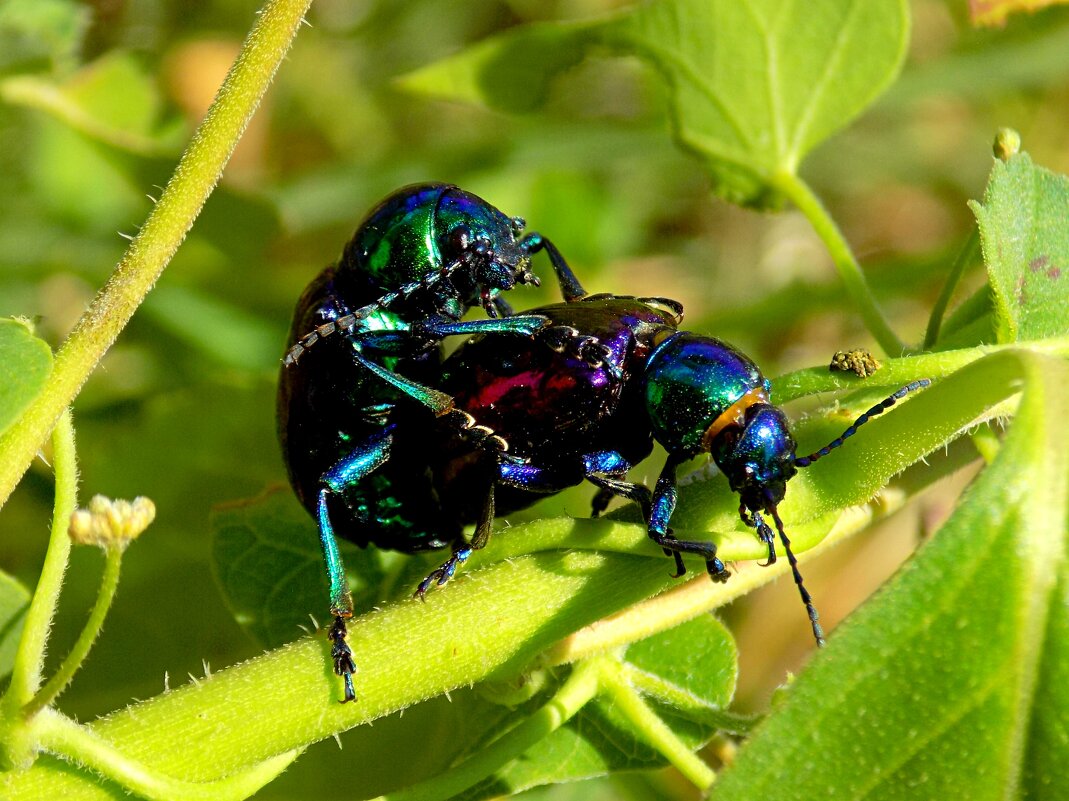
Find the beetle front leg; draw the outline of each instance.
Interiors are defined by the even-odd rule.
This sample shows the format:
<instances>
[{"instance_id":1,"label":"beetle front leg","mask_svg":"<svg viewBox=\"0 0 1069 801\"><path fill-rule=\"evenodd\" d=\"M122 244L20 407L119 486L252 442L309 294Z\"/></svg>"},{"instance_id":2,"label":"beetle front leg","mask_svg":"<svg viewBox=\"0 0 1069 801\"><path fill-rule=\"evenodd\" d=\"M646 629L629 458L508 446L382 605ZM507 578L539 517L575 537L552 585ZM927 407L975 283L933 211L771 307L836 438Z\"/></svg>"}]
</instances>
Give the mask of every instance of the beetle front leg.
<instances>
[{"instance_id":1,"label":"beetle front leg","mask_svg":"<svg viewBox=\"0 0 1069 801\"><path fill-rule=\"evenodd\" d=\"M337 541L330 518L329 500L356 484L388 460L393 439L392 434L394 426L390 425L375 434L336 464L322 476L317 505L317 518L324 561L327 570L330 592L330 609L334 618L327 637L332 643L331 655L335 672L344 682L344 703L356 700L352 677L355 667L347 640L347 629L345 621L353 616L353 603Z\"/></svg>"},{"instance_id":2,"label":"beetle front leg","mask_svg":"<svg viewBox=\"0 0 1069 801\"><path fill-rule=\"evenodd\" d=\"M600 342L597 337L581 334L575 327L567 325L548 326L538 334L538 338L554 351L579 359L592 368L603 367L616 380L622 380L622 372L620 366L616 363L613 351L607 346Z\"/></svg>"},{"instance_id":3,"label":"beetle front leg","mask_svg":"<svg viewBox=\"0 0 1069 801\"><path fill-rule=\"evenodd\" d=\"M650 521L652 506L652 495L647 487L643 484L624 481L619 479L596 476L587 476L588 480L601 488L592 503L595 518L607 505L609 500L614 496L624 497L639 504L645 521ZM676 565L676 571L673 575L674 579L681 577L687 572L679 551L664 547L664 553L673 557Z\"/></svg>"},{"instance_id":4,"label":"beetle front leg","mask_svg":"<svg viewBox=\"0 0 1069 801\"><path fill-rule=\"evenodd\" d=\"M739 511L739 515L743 523L748 527L755 529L759 539L765 544L768 550L768 556L766 562L760 565L764 567L773 565L777 560L777 556L775 550L775 540L770 528L766 525L761 525L759 515L750 512L744 504L740 502Z\"/></svg>"},{"instance_id":5,"label":"beetle front leg","mask_svg":"<svg viewBox=\"0 0 1069 801\"><path fill-rule=\"evenodd\" d=\"M651 514L648 523L648 535L661 546L676 555L677 568L682 562L678 555L682 553L693 553L701 556L706 561L708 573L713 581L720 582L726 581L730 575L723 563L716 555L716 547L714 543L677 540L672 534L668 524L677 504L678 493L676 485L676 472L685 457L670 455L656 483L653 495Z\"/></svg>"},{"instance_id":6,"label":"beetle front leg","mask_svg":"<svg viewBox=\"0 0 1069 801\"><path fill-rule=\"evenodd\" d=\"M519 244L528 255L532 255L541 250L545 251L555 272L565 302L575 302L587 294L560 252L551 242L540 234L533 232L523 238Z\"/></svg>"},{"instance_id":7,"label":"beetle front leg","mask_svg":"<svg viewBox=\"0 0 1069 801\"><path fill-rule=\"evenodd\" d=\"M510 334L528 337L533 337L550 323L549 319L541 315L523 314L494 319L459 321L450 321L445 319L433 318L418 321L410 326L409 335L432 345L449 336L469 336L479 334Z\"/></svg>"}]
</instances>

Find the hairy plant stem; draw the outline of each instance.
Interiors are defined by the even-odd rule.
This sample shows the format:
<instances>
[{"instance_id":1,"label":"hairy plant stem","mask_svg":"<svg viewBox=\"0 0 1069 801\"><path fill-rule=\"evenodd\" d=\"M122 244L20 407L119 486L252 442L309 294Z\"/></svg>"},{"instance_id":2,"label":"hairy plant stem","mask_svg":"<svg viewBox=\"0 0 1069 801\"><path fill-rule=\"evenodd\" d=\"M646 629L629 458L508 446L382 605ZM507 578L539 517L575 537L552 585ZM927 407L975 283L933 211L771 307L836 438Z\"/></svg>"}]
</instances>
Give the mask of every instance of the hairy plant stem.
<instances>
[{"instance_id":1,"label":"hairy plant stem","mask_svg":"<svg viewBox=\"0 0 1069 801\"><path fill-rule=\"evenodd\" d=\"M938 339L944 316L953 294L966 270L972 263L979 249L979 236L978 229L974 228L957 256L938 299L932 309L921 349L928 350L932 348Z\"/></svg>"},{"instance_id":2,"label":"hairy plant stem","mask_svg":"<svg viewBox=\"0 0 1069 801\"><path fill-rule=\"evenodd\" d=\"M1012 351L1021 351L1060 356L1069 356L1069 337L1056 337L1043 340L1018 342L1002 345L983 345L964 349L920 354L886 361L877 372L866 378L843 372L830 372L826 367L806 368L784 374L773 381L773 396L777 403L783 403L813 394L864 387L897 387L921 377L936 379L948 376L960 369L987 356Z\"/></svg>"},{"instance_id":3,"label":"hairy plant stem","mask_svg":"<svg viewBox=\"0 0 1069 801\"><path fill-rule=\"evenodd\" d=\"M134 760L84 727L53 710L45 709L32 724L40 747L91 769L144 798L156 801L239 801L248 797L277 776L300 754L301 749L295 749L267 759L251 767L237 771L227 777L207 782L189 782L166 776Z\"/></svg>"},{"instance_id":4,"label":"hairy plant stem","mask_svg":"<svg viewBox=\"0 0 1069 801\"><path fill-rule=\"evenodd\" d=\"M440 775L402 790L381 797L375 801L442 801L455 796L488 777L559 728L578 713L599 691L602 672L607 658L596 657L577 665L568 678L548 702L521 723L463 762Z\"/></svg>"},{"instance_id":5,"label":"hairy plant stem","mask_svg":"<svg viewBox=\"0 0 1069 801\"><path fill-rule=\"evenodd\" d=\"M53 462L56 484L52 526L42 571L29 608L13 666L11 681L3 700L3 713L8 717L20 714L23 707L30 702L40 685L44 659L52 622L58 602L71 548L71 542L68 532L71 517L77 505L77 467L74 430L71 413L68 408L62 413L53 433Z\"/></svg>"},{"instance_id":6,"label":"hairy plant stem","mask_svg":"<svg viewBox=\"0 0 1069 801\"><path fill-rule=\"evenodd\" d=\"M0 507L7 500L65 407L69 406L88 377L165 269L218 181L231 154L293 40L312 0L267 0L204 120L199 126L156 205L110 277L58 351L53 371L44 389L16 423L0 436Z\"/></svg>"},{"instance_id":7,"label":"hairy plant stem","mask_svg":"<svg viewBox=\"0 0 1069 801\"><path fill-rule=\"evenodd\" d=\"M857 260L853 252L838 226L816 195L805 181L795 173L784 171L771 176L770 183L788 197L806 217L829 251L847 293L857 308L866 327L889 357L896 357L904 354L905 346L891 328L878 306Z\"/></svg>"},{"instance_id":8,"label":"hairy plant stem","mask_svg":"<svg viewBox=\"0 0 1069 801\"><path fill-rule=\"evenodd\" d=\"M116 546L104 548L105 558L105 567L96 601L78 638L71 650L57 671L23 709L23 714L29 718L52 703L66 688L84 661L101 630L115 595L120 575L121 565L124 548Z\"/></svg>"}]
</instances>

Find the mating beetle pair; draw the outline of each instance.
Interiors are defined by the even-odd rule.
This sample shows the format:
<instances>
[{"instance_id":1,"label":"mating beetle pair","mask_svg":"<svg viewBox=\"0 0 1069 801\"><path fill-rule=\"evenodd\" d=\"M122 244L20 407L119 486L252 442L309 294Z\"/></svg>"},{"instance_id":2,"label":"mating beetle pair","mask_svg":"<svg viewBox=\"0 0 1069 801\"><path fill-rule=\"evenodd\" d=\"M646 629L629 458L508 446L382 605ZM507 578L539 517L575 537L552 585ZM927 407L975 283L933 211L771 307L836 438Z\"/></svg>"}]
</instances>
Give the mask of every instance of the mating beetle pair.
<instances>
[{"instance_id":1,"label":"mating beetle pair","mask_svg":"<svg viewBox=\"0 0 1069 801\"><path fill-rule=\"evenodd\" d=\"M484 447L506 447L502 440L489 438L437 388L442 338L480 333L531 335L546 323L542 317L514 314L499 293L525 283L538 283L530 270L531 255L546 250L566 297L582 291L554 245L534 233L522 236L523 220L509 217L476 196L449 185L427 184L404 188L383 200L363 222L337 262L314 279L298 302L279 386L278 421L283 454L295 492L317 521L330 583L333 654L336 671L345 678L347 700L353 699L351 654L347 645L345 622L354 613L335 536L367 543L361 531L369 515L351 502L346 490L388 458L395 428L402 425L410 407L444 418ZM408 551L440 547L445 543L427 527L408 525L405 511L417 507L427 488L419 476L381 488L381 501L400 510L395 540L380 544ZM492 319L461 322L461 317L473 306L481 306Z\"/></svg>"},{"instance_id":2,"label":"mating beetle pair","mask_svg":"<svg viewBox=\"0 0 1069 801\"><path fill-rule=\"evenodd\" d=\"M702 556L714 581L729 577L712 543L676 540L668 526L676 503L676 470L685 460L709 452L740 499L740 516L768 546L769 562L775 561L774 533L764 518L771 517L788 557L819 644L824 638L776 508L795 472L836 448L860 425L927 381L908 385L860 417L843 435L818 452L798 459L785 415L769 401L769 384L752 361L725 342L678 330L683 310L674 300L586 295L556 248L535 233L519 239L523 225L456 187L430 185L405 188L383 202L361 226L339 263L316 278L298 304L279 394L280 433L291 480L301 500L317 520L330 580L334 668L345 681L345 701L354 699L345 621L353 612L335 537L408 552L452 546L452 555L420 584L417 594L445 581L489 537L495 513L525 508L542 496L588 480L599 488L592 507L597 515L615 494L639 503L651 538L675 558L677 575L683 574L682 552ZM514 315L497 293L533 281L529 256L542 248L549 254L566 302ZM626 480L627 471L650 453L655 439L669 455L653 490ZM477 334L444 362L439 344L444 336ZM474 304L502 318L464 322L458 318ZM464 524L477 526L470 543L462 537Z\"/></svg>"}]
</instances>

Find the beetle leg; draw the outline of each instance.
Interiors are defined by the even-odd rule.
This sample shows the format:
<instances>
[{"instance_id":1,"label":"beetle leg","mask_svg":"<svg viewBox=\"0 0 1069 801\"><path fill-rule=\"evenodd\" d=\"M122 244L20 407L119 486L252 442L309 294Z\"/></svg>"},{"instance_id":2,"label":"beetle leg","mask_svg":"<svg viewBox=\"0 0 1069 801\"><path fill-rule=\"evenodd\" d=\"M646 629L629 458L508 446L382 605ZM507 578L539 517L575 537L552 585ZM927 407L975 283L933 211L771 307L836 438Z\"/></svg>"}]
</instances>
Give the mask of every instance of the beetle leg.
<instances>
[{"instance_id":1,"label":"beetle leg","mask_svg":"<svg viewBox=\"0 0 1069 801\"><path fill-rule=\"evenodd\" d=\"M447 394L406 378L382 366L367 358L354 347L353 356L356 361L389 384L431 409L439 417L451 412L455 407L453 398Z\"/></svg>"},{"instance_id":2,"label":"beetle leg","mask_svg":"<svg viewBox=\"0 0 1069 801\"><path fill-rule=\"evenodd\" d=\"M631 470L632 465L616 451L601 451L583 456L585 478L600 489L594 500L594 517L604 510L609 500L614 496L621 496L639 504L644 519L649 520L652 497L648 488L641 484L624 481L621 477Z\"/></svg>"},{"instance_id":3,"label":"beetle leg","mask_svg":"<svg viewBox=\"0 0 1069 801\"><path fill-rule=\"evenodd\" d=\"M489 427L477 424L474 417L462 409L454 408L451 412L451 417L455 418L456 432L460 437L474 446L494 453L499 460L518 465L526 464L525 459L507 453L509 446L507 440Z\"/></svg>"},{"instance_id":4,"label":"beetle leg","mask_svg":"<svg viewBox=\"0 0 1069 801\"><path fill-rule=\"evenodd\" d=\"M638 503L642 511L644 520L649 521L652 514L652 495L645 485L597 475L588 475L586 479L600 488L592 503L595 518L604 510L612 496L621 496ZM674 579L681 577L687 572L679 551L668 547L663 547L664 553L673 557L676 565L676 571L673 575ZM667 536L672 536L669 528Z\"/></svg>"},{"instance_id":5,"label":"beetle leg","mask_svg":"<svg viewBox=\"0 0 1069 801\"><path fill-rule=\"evenodd\" d=\"M534 336L549 324L549 319L540 315L525 314L495 319L460 321L450 321L443 318L430 318L413 323L410 328L410 334L416 337L434 343L448 336L483 334L513 334L530 337Z\"/></svg>"},{"instance_id":6,"label":"beetle leg","mask_svg":"<svg viewBox=\"0 0 1069 801\"><path fill-rule=\"evenodd\" d=\"M375 434L327 471L320 479L321 486L317 504L317 516L324 561L329 579L331 612L334 618L327 637L332 643L331 655L335 673L343 678L345 693L343 703L355 700L352 677L355 667L347 641L347 630L345 621L353 616L353 604L342 560L330 518L328 503L331 496L340 494L363 479L388 460L393 439L392 432L395 426L390 425Z\"/></svg>"},{"instance_id":7,"label":"beetle leg","mask_svg":"<svg viewBox=\"0 0 1069 801\"><path fill-rule=\"evenodd\" d=\"M546 327L538 335L541 340L554 351L581 360L590 368L604 367L614 380L622 380L622 373L620 367L616 362L612 350L593 336L582 336L575 327L564 325Z\"/></svg>"},{"instance_id":8,"label":"beetle leg","mask_svg":"<svg viewBox=\"0 0 1069 801\"><path fill-rule=\"evenodd\" d=\"M602 492L608 492L612 496L620 496L633 501L640 506L644 518L648 519L651 509L652 496L648 488L643 484L629 482L617 479L593 475L588 475L587 480L599 487Z\"/></svg>"},{"instance_id":9,"label":"beetle leg","mask_svg":"<svg viewBox=\"0 0 1069 801\"><path fill-rule=\"evenodd\" d=\"M491 481L484 500L474 534L470 543L460 540L454 545L452 554L441 566L430 573L420 583L414 596L424 601L426 593L432 585L444 585L455 573L457 567L467 561L473 552L482 549L488 542L492 529L492 525L495 513L494 492L494 485Z\"/></svg>"},{"instance_id":10,"label":"beetle leg","mask_svg":"<svg viewBox=\"0 0 1069 801\"><path fill-rule=\"evenodd\" d=\"M652 500L652 510L648 520L648 536L658 544L677 555L683 553L694 553L705 559L709 575L715 582L725 582L730 575L723 563L716 555L715 543L686 541L676 539L668 526L669 521L677 503L676 472L685 457L677 455L670 455L656 483ZM677 567L681 560L677 556Z\"/></svg>"},{"instance_id":11,"label":"beetle leg","mask_svg":"<svg viewBox=\"0 0 1069 801\"><path fill-rule=\"evenodd\" d=\"M532 231L518 243L525 253L532 255L543 249L548 256L557 278L563 296L566 302L573 302L580 299L587 294L583 288L560 252L549 240Z\"/></svg>"},{"instance_id":12,"label":"beetle leg","mask_svg":"<svg viewBox=\"0 0 1069 801\"><path fill-rule=\"evenodd\" d=\"M500 293L495 293L492 297L491 302L499 317L510 317L514 315L514 311L511 306Z\"/></svg>"},{"instance_id":13,"label":"beetle leg","mask_svg":"<svg viewBox=\"0 0 1069 801\"><path fill-rule=\"evenodd\" d=\"M774 564L777 560L777 556L775 550L775 540L770 528L766 525L760 525L760 517L755 513L752 515L745 505L740 503L739 510L739 514L742 521L745 525L756 530L758 537L766 546L768 550L768 558L761 566L766 567Z\"/></svg>"},{"instance_id":14,"label":"beetle leg","mask_svg":"<svg viewBox=\"0 0 1069 801\"><path fill-rule=\"evenodd\" d=\"M605 487L600 487L592 499L591 504L591 518L598 518L607 508L612 499L616 497L616 493Z\"/></svg>"},{"instance_id":15,"label":"beetle leg","mask_svg":"<svg viewBox=\"0 0 1069 801\"><path fill-rule=\"evenodd\" d=\"M627 482L622 480L591 475L586 478L600 488L592 503L595 518L606 507L610 499L614 496L621 496L634 501L640 505L645 520L649 521L652 505L652 496L648 488L643 484ZM682 577L687 571L679 552L670 548L664 547L664 553L673 557L677 566L673 578Z\"/></svg>"}]
</instances>

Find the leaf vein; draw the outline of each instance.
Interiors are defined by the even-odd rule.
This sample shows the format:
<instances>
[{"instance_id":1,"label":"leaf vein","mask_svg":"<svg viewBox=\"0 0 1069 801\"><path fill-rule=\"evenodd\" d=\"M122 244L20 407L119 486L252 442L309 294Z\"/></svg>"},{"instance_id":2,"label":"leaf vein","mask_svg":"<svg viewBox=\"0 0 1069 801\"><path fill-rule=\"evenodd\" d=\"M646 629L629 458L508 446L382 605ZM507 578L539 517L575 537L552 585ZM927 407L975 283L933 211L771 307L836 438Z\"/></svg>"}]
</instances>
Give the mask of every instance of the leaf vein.
<instances>
[{"instance_id":1,"label":"leaf vein","mask_svg":"<svg viewBox=\"0 0 1069 801\"><path fill-rule=\"evenodd\" d=\"M823 72L814 84L812 93L797 123L790 147L783 154L789 162L786 166L793 172L797 167L800 157L799 153L802 143L812 124L817 110L821 103L824 95L831 84L832 75L838 66L846 47L847 39L852 27L857 23L859 10L861 6L860 0L853 0L849 9L847 19L840 29L833 46L829 51Z\"/></svg>"}]
</instances>

